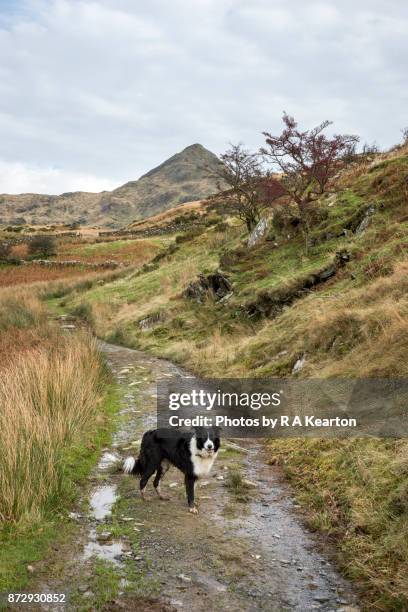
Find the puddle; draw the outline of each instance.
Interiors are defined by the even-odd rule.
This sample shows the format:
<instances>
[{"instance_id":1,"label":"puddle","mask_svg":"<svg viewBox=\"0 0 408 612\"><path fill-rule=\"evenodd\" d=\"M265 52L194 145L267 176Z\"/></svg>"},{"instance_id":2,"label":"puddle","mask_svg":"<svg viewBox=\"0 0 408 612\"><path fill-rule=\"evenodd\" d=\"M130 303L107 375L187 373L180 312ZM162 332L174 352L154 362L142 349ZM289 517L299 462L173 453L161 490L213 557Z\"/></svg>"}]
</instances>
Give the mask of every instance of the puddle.
<instances>
[{"instance_id":1,"label":"puddle","mask_svg":"<svg viewBox=\"0 0 408 612\"><path fill-rule=\"evenodd\" d=\"M92 530L90 534L90 541L85 545L82 557L84 561L88 560L93 557L97 557L104 560L112 562L119 565L120 563L120 557L124 552L124 546L122 542L113 540L112 541L102 542L97 541L97 535L95 530Z\"/></svg>"},{"instance_id":2,"label":"puddle","mask_svg":"<svg viewBox=\"0 0 408 612\"><path fill-rule=\"evenodd\" d=\"M92 495L90 499L91 516L97 520L101 520L110 515L113 505L117 499L116 486L110 485L105 485L98 488Z\"/></svg>"}]
</instances>

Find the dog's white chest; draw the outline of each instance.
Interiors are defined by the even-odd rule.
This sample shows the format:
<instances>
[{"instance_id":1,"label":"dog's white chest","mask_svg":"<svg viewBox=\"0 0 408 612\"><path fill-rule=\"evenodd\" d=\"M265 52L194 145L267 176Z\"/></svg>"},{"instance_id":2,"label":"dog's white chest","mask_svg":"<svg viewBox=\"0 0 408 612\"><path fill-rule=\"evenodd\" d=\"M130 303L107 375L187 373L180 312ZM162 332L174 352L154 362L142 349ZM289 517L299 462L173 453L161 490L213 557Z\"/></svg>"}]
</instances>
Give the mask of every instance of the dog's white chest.
<instances>
[{"instance_id":1,"label":"dog's white chest","mask_svg":"<svg viewBox=\"0 0 408 612\"><path fill-rule=\"evenodd\" d=\"M194 473L197 477L207 476L210 472L216 457L216 453L210 457L202 457L198 455L193 455L192 458Z\"/></svg>"},{"instance_id":2,"label":"dog's white chest","mask_svg":"<svg viewBox=\"0 0 408 612\"><path fill-rule=\"evenodd\" d=\"M200 477L208 475L212 467L217 455L217 452L210 455L207 455L201 451L203 454L200 453L197 448L196 438L194 436L191 440L190 445L191 460L193 465L193 470L196 477Z\"/></svg>"}]
</instances>

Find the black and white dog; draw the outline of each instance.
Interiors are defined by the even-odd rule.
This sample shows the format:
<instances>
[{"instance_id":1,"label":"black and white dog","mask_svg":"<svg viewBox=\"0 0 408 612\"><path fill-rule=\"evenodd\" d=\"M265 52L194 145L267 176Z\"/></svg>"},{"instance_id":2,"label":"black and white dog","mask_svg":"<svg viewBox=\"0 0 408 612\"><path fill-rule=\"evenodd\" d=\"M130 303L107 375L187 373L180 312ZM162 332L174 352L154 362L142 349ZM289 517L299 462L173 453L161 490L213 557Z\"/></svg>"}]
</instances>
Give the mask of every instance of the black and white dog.
<instances>
[{"instance_id":1,"label":"black and white dog","mask_svg":"<svg viewBox=\"0 0 408 612\"><path fill-rule=\"evenodd\" d=\"M191 432L181 432L165 429L148 430L143 436L138 459L131 457L126 458L123 465L123 471L129 474L140 475L140 489L142 498L145 499L144 494L149 478L156 472L153 484L158 496L162 499L169 499L160 492L160 481L171 465L175 466L184 474L187 499L190 513L198 513L194 500L194 492L195 484L198 478L208 475L217 456L220 445L220 433L218 428L196 428Z\"/></svg>"}]
</instances>

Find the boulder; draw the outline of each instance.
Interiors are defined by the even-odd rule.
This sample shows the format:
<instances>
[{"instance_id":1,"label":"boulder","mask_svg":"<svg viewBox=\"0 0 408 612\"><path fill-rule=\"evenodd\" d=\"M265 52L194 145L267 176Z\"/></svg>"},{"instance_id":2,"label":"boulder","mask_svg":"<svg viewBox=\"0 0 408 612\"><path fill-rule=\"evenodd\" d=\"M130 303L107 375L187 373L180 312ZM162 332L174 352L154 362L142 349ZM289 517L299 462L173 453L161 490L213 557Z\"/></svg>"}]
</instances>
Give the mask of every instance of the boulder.
<instances>
[{"instance_id":1,"label":"boulder","mask_svg":"<svg viewBox=\"0 0 408 612\"><path fill-rule=\"evenodd\" d=\"M300 372L303 369L306 362L306 354L303 354L302 356L298 358L294 365L292 369L292 374L296 374Z\"/></svg>"},{"instance_id":2,"label":"boulder","mask_svg":"<svg viewBox=\"0 0 408 612\"><path fill-rule=\"evenodd\" d=\"M371 204L366 211L365 215L361 221L358 225L355 230L355 234L360 235L366 230L369 225L370 224L372 215L375 213L376 208L374 204Z\"/></svg>"},{"instance_id":3,"label":"boulder","mask_svg":"<svg viewBox=\"0 0 408 612\"><path fill-rule=\"evenodd\" d=\"M190 282L183 293L183 297L196 301L199 303L203 303L206 298L211 294L216 300L220 300L232 292L232 285L226 276L219 271L207 275L201 274L199 275L197 280Z\"/></svg>"},{"instance_id":4,"label":"boulder","mask_svg":"<svg viewBox=\"0 0 408 612\"><path fill-rule=\"evenodd\" d=\"M146 331L152 328L162 320L162 313L158 312L159 313L154 313L143 318L143 319L139 320L138 324L139 328L143 331Z\"/></svg>"},{"instance_id":5,"label":"boulder","mask_svg":"<svg viewBox=\"0 0 408 612\"><path fill-rule=\"evenodd\" d=\"M248 248L251 248L257 244L266 234L270 224L270 219L266 218L262 218L257 224L251 233L248 239L248 243L247 244Z\"/></svg>"}]
</instances>

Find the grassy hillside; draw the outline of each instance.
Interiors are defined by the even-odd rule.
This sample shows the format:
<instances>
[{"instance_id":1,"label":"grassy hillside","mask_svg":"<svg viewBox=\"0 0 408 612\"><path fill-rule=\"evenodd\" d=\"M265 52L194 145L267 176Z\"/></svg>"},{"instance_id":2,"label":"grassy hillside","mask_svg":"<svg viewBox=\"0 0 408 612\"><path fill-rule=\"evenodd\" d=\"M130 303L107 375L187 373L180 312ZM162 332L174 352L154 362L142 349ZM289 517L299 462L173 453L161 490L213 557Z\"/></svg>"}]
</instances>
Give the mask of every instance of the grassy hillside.
<instances>
[{"instance_id":1,"label":"grassy hillside","mask_svg":"<svg viewBox=\"0 0 408 612\"><path fill-rule=\"evenodd\" d=\"M408 196L406 186L408 151L403 148L351 166L338 176L335 193L320 200L320 216L312 230L310 247L306 252L303 237L293 228L276 225L269 231L269 239L248 251L243 228L230 218L200 232L183 235L157 261L118 279L64 297L64 304L88 315L100 336L172 358L205 375L242 376L290 376L298 357L305 357L305 366L296 376L407 376L408 326ZM331 535L338 542L339 560L346 574L358 579L374 609L403 610L408 607L408 550L407 443L403 441L362 441L334 442L314 440L306 443L294 441L269 443L272 462L281 462L295 486L300 500L308 505L311 525ZM183 297L184 288L199 275L221 268L232 284L233 295L219 302L210 295L201 303ZM339 253L345 255L343 265L338 265ZM365 218L368 227L357 231Z\"/></svg>"},{"instance_id":2,"label":"grassy hillside","mask_svg":"<svg viewBox=\"0 0 408 612\"><path fill-rule=\"evenodd\" d=\"M136 220L145 218L186 202L200 200L218 191L217 180L208 177L211 170L219 164L219 158L199 144L194 144L173 156L137 180L129 182L113 191L97 193L75 192L58 195L27 194L15 195L0 194L0 224L10 224L19 225L23 224L42 225L78 222L82 225L93 225L113 227L120 227Z\"/></svg>"},{"instance_id":3,"label":"grassy hillside","mask_svg":"<svg viewBox=\"0 0 408 612\"><path fill-rule=\"evenodd\" d=\"M245 236L241 226L229 219L227 230L224 222L179 241L168 255L155 264L112 283L72 298L73 303L84 300L94 305L104 305L110 312L107 320L100 321L100 334L114 327L121 327L129 343L180 359L206 374L219 371L260 376L289 373L300 354L308 354L302 376L338 374L357 375L405 375L407 367L400 355L405 348L402 330L405 324L406 260L408 241L407 203L402 187L408 164L408 156L401 154L344 173L339 180L337 192L322 203L326 217L314 227L311 237L313 244L306 254L302 237L292 231L292 236L272 228L273 238L248 251L244 244ZM233 285L233 295L225 304L209 299L202 305L181 297L182 290L201 272L210 272L221 267ZM313 289L307 289L308 279L331 265L338 251L347 251L351 260L333 276ZM245 311L269 300L276 301L275 316L250 318ZM140 331L135 323L147 315L159 313L161 321L148 331ZM353 231L373 203L376 207L367 229L359 235ZM379 350L382 341L394 346L387 354ZM212 350L216 360L205 358ZM371 360L360 360L368 351ZM335 237L345 229L346 235ZM277 357L283 350L287 351L283 356Z\"/></svg>"}]
</instances>

